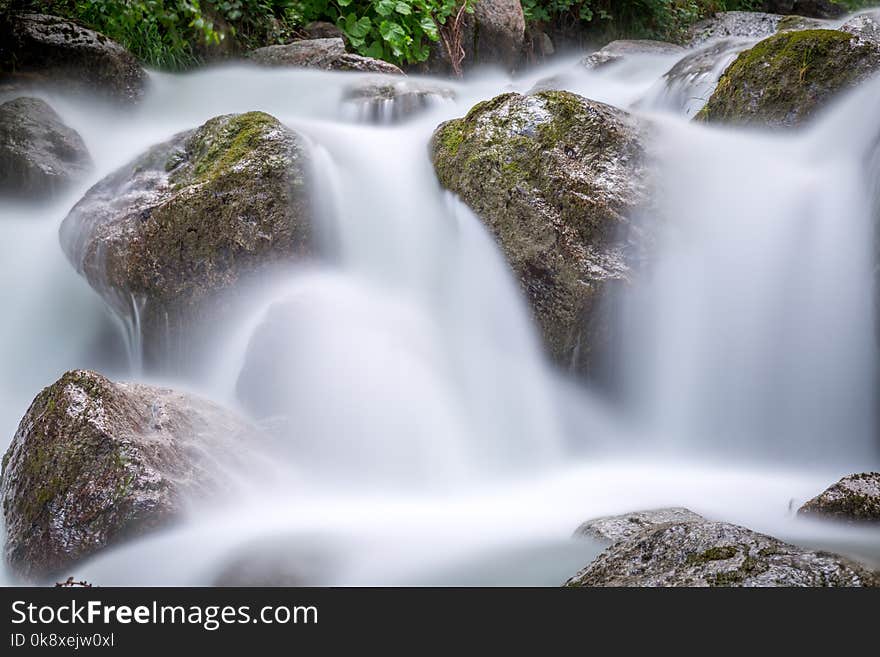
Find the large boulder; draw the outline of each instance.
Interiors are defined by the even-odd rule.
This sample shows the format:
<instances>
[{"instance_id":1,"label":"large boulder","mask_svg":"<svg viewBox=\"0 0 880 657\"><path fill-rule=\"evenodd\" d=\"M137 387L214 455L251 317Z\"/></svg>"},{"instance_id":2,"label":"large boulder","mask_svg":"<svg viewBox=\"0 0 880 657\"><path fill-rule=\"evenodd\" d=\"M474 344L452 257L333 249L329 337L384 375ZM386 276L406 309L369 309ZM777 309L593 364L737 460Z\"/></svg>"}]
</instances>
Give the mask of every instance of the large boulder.
<instances>
[{"instance_id":1,"label":"large boulder","mask_svg":"<svg viewBox=\"0 0 880 657\"><path fill-rule=\"evenodd\" d=\"M776 33L783 16L777 14L756 12L737 11L717 12L711 17L697 23L692 26L689 37L686 41L688 46L693 47L700 46L715 39L732 38L763 39Z\"/></svg>"},{"instance_id":2,"label":"large boulder","mask_svg":"<svg viewBox=\"0 0 880 657\"><path fill-rule=\"evenodd\" d=\"M508 93L474 106L464 118L446 122L437 128L431 142L431 155L440 184L459 195L491 229L521 284L553 359L586 374L597 373L596 355L610 340L608 319L600 303L609 286L628 280L635 262L640 258L644 239L631 220L647 203L650 196L642 128L626 112L567 92L545 91L526 96Z\"/></svg>"},{"instance_id":3,"label":"large boulder","mask_svg":"<svg viewBox=\"0 0 880 657\"><path fill-rule=\"evenodd\" d=\"M699 519L652 524L645 529L616 541L595 560L566 582L567 586L695 587L708 586L733 587L851 587L880 586L880 576L864 567L837 555L806 550L736 525Z\"/></svg>"},{"instance_id":4,"label":"large boulder","mask_svg":"<svg viewBox=\"0 0 880 657\"><path fill-rule=\"evenodd\" d=\"M92 162L83 140L77 132L66 125L52 108L44 101L36 98L22 97L0 104L0 194L22 197L37 198L51 196L80 180L92 170Z\"/></svg>"},{"instance_id":5,"label":"large boulder","mask_svg":"<svg viewBox=\"0 0 880 657\"><path fill-rule=\"evenodd\" d=\"M300 138L270 115L260 112L215 117L200 127L180 134L153 148L95 185L72 209L61 225L60 238L67 257L119 316L133 323L143 341L143 355L146 366L184 367L187 353L196 358L198 347L187 334L194 321L220 321L241 280L269 265L285 263L312 253L312 235L307 187L307 156ZM216 303L223 292L223 303Z\"/></svg>"},{"instance_id":6,"label":"large boulder","mask_svg":"<svg viewBox=\"0 0 880 657\"><path fill-rule=\"evenodd\" d=\"M779 14L790 14L807 17L826 19L840 18L847 13L847 9L833 0L763 0L762 11Z\"/></svg>"},{"instance_id":7,"label":"large boulder","mask_svg":"<svg viewBox=\"0 0 880 657\"><path fill-rule=\"evenodd\" d=\"M805 503L798 511L799 516L825 518L853 522L880 522L880 472L870 472L846 476L815 497Z\"/></svg>"},{"instance_id":8,"label":"large boulder","mask_svg":"<svg viewBox=\"0 0 880 657\"><path fill-rule=\"evenodd\" d=\"M802 124L843 90L853 87L880 69L880 46L844 32L835 30L807 30L781 33L764 40L739 55L722 76L713 94L697 117L705 121L776 127L789 127Z\"/></svg>"},{"instance_id":9,"label":"large boulder","mask_svg":"<svg viewBox=\"0 0 880 657\"><path fill-rule=\"evenodd\" d=\"M397 66L381 60L348 53L342 38L332 37L302 40L282 45L275 45L259 48L248 53L248 58L258 64L271 67L299 67L332 70L368 72L402 75L402 71Z\"/></svg>"},{"instance_id":10,"label":"large boulder","mask_svg":"<svg viewBox=\"0 0 880 657\"><path fill-rule=\"evenodd\" d=\"M581 63L586 69L594 69L603 67L607 65L621 61L628 57L635 56L680 56L685 54L685 48L679 45L660 41L648 40L615 40L598 50L586 56Z\"/></svg>"},{"instance_id":11,"label":"large boulder","mask_svg":"<svg viewBox=\"0 0 880 657\"><path fill-rule=\"evenodd\" d=\"M67 567L109 545L166 525L176 519L192 499L209 498L229 489L220 467L242 462L247 450L242 444L253 430L236 416L211 403L191 395L140 384L115 383L92 371L69 371L35 398L22 420L2 463L0 494L6 529L5 559L17 574L31 581L62 573Z\"/></svg>"},{"instance_id":12,"label":"large boulder","mask_svg":"<svg viewBox=\"0 0 880 657\"><path fill-rule=\"evenodd\" d=\"M0 18L0 81L23 79L29 81L45 81L56 85L71 86L90 94L104 94L118 100L131 101L141 98L147 84L147 75L134 57L119 44L105 36L75 22L57 17L38 14L12 12Z\"/></svg>"}]
</instances>

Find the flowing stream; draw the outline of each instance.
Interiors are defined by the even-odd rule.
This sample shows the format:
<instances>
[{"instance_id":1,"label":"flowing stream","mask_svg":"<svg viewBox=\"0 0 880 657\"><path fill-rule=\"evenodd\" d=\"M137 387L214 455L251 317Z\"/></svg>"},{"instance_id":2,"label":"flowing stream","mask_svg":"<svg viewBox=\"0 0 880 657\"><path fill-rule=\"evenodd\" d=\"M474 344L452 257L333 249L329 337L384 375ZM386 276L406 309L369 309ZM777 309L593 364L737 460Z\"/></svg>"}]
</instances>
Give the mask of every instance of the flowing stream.
<instances>
[{"instance_id":1,"label":"flowing stream","mask_svg":"<svg viewBox=\"0 0 880 657\"><path fill-rule=\"evenodd\" d=\"M263 109L307 138L314 163L319 232L327 258L319 264L265 278L235 325L217 328L218 351L195 380L164 380L236 409L247 345L265 325L291 375L275 390L295 419L297 440L267 480L245 482L232 502L195 508L181 525L107 550L78 568L75 576L104 585L210 584L246 581L316 584L559 584L588 562L604 546L569 538L580 522L601 515L675 504L809 546L831 548L880 563L880 533L795 519L794 509L843 475L880 466L874 411L877 389L873 294L873 215L880 119L863 108L880 106L880 79L838 101L812 128L783 136L692 125L693 96L662 78L679 57L651 55L588 72L567 57L514 77L486 70L462 82L423 80L452 91L408 120L396 122L393 106L359 112L345 96L363 75L229 66L180 75L153 73L151 91L138 109L121 111L73 97L44 95L65 121L81 133L97 165L91 181L48 205L0 205L0 306L0 442L5 449L33 396L69 368L93 368L119 380L141 380L137 325L119 323L62 256L56 231L67 211L89 186L153 144L220 114ZM655 221L662 222L657 257L643 283L619 300L621 343L615 362L621 382L613 395L578 383L547 363L523 297L491 235L463 204L438 186L428 158L428 140L439 122L464 115L473 104L507 90L526 92L546 78L574 92L639 113L651 122L658 194ZM715 79L691 81L698 95Z\"/></svg>"}]
</instances>

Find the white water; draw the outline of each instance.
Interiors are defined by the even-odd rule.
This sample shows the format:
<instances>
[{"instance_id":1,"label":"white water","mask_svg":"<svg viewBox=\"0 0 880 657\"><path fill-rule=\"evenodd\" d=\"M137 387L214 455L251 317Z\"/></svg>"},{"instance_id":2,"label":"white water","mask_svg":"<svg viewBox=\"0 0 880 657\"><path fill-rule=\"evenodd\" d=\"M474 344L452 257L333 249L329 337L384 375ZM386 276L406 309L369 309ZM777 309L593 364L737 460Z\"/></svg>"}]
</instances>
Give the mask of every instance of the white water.
<instances>
[{"instance_id":1,"label":"white water","mask_svg":"<svg viewBox=\"0 0 880 657\"><path fill-rule=\"evenodd\" d=\"M268 332L289 375L271 391L282 399L295 431L272 482L255 482L233 507L201 509L181 526L107 551L77 569L75 574L100 584L209 584L224 580L228 565L243 555L270 568L281 559L304 584L436 583L557 584L587 563L601 546L569 539L579 522L598 515L674 504L803 543L880 560L878 533L795 520L791 510L845 473L878 466L878 447L872 410L875 391L869 186L865 176L866 145L880 130L876 117L862 108L878 106L880 82L834 108L815 129L785 138L692 126L657 99L656 84L675 58L640 58L595 73L580 72L567 59L515 79L491 71L452 86L457 100L440 102L406 123L378 126L360 124L341 98L357 74L224 68L180 76L153 75L153 89L141 107L121 113L72 98L45 96L64 119L81 133L98 165L90 185L152 144L222 113L263 109L302 133L313 147L321 234L329 263L273 277L253 291L251 306L220 337L222 346L199 381L169 381L237 407L236 387L248 347L266 318L277 318ZM525 91L554 74L569 90L625 108L638 106L655 125L659 203L653 221L664 222L658 257L644 285L622 301L625 337L618 365L624 394L608 403L547 365L518 288L481 222L436 184L426 152L434 126L505 90ZM4 322L0 323L0 428L6 444L34 394L68 368L91 366L119 379L140 378L121 334L95 295L64 260L57 242L57 225L88 184L46 207L0 206L0 269Z\"/></svg>"}]
</instances>

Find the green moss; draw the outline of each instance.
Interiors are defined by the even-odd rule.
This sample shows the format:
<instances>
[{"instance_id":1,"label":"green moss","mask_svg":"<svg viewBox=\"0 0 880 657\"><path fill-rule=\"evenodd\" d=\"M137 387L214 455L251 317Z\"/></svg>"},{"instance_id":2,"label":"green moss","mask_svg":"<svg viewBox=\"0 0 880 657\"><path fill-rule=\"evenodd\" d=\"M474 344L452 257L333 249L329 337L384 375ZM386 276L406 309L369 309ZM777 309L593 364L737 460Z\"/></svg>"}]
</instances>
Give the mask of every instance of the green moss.
<instances>
[{"instance_id":1,"label":"green moss","mask_svg":"<svg viewBox=\"0 0 880 657\"><path fill-rule=\"evenodd\" d=\"M193 152L192 180L186 180L185 184L192 182L203 183L230 172L239 162L252 155L269 130L282 128L276 118L262 112L249 112L244 114L212 119L199 131L199 137L193 139L187 148Z\"/></svg>"},{"instance_id":2,"label":"green moss","mask_svg":"<svg viewBox=\"0 0 880 657\"><path fill-rule=\"evenodd\" d=\"M737 549L732 546L717 546L708 549L701 553L688 555L686 562L691 565L703 564L712 561L716 561L729 559L733 557L737 554Z\"/></svg>"}]
</instances>

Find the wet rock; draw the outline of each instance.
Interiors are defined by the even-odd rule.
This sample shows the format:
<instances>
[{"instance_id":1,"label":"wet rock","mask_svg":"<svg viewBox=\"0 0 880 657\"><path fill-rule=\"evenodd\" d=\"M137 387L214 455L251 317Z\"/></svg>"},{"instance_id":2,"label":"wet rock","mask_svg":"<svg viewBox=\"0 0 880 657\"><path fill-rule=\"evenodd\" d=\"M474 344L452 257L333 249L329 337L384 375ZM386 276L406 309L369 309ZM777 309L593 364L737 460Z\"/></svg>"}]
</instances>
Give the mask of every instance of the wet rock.
<instances>
[{"instance_id":1,"label":"wet rock","mask_svg":"<svg viewBox=\"0 0 880 657\"><path fill-rule=\"evenodd\" d=\"M617 40L610 43L599 50L585 57L582 61L582 65L588 69L599 68L620 61L629 56L646 56L683 55L686 49L681 46L660 41L646 40Z\"/></svg>"},{"instance_id":2,"label":"wet rock","mask_svg":"<svg viewBox=\"0 0 880 657\"><path fill-rule=\"evenodd\" d=\"M0 18L0 81L45 82L75 88L88 94L103 93L117 100L132 101L141 98L147 85L147 75L134 57L119 44L105 36L71 21L53 16L14 12Z\"/></svg>"},{"instance_id":3,"label":"wet rock","mask_svg":"<svg viewBox=\"0 0 880 657\"><path fill-rule=\"evenodd\" d=\"M880 46L862 40L848 33L834 30L808 30L781 33L760 42L752 48L742 53L724 73L709 101L697 117L705 121L776 127L792 127L805 122L839 93L860 83L880 69Z\"/></svg>"},{"instance_id":4,"label":"wet rock","mask_svg":"<svg viewBox=\"0 0 880 657\"><path fill-rule=\"evenodd\" d=\"M764 0L762 8L765 12L787 15L792 14L805 17L827 19L843 17L847 12L847 8L832 0Z\"/></svg>"},{"instance_id":5,"label":"wet rock","mask_svg":"<svg viewBox=\"0 0 880 657\"><path fill-rule=\"evenodd\" d=\"M708 587L860 587L880 585L880 576L860 565L834 554L806 550L733 524L708 521L675 521L651 526L614 543L595 560L566 582L567 586Z\"/></svg>"},{"instance_id":6,"label":"wet rock","mask_svg":"<svg viewBox=\"0 0 880 657\"><path fill-rule=\"evenodd\" d=\"M731 11L717 13L712 17L696 23L691 29L687 45L691 47L700 46L712 40L733 37L737 38L760 39L776 34L782 15L756 12Z\"/></svg>"},{"instance_id":7,"label":"wet rock","mask_svg":"<svg viewBox=\"0 0 880 657\"><path fill-rule=\"evenodd\" d=\"M455 98L455 92L450 88L427 82L403 79L397 82L384 80L368 81L354 86L347 90L343 99L354 111L357 118L364 122L380 124L392 124L408 119L435 104Z\"/></svg>"},{"instance_id":8,"label":"wet rock","mask_svg":"<svg viewBox=\"0 0 880 657\"><path fill-rule=\"evenodd\" d=\"M880 472L869 472L846 476L814 498L805 503L798 511L799 515L809 517L819 517L854 522L880 522Z\"/></svg>"},{"instance_id":9,"label":"wet rock","mask_svg":"<svg viewBox=\"0 0 880 657\"><path fill-rule=\"evenodd\" d=\"M220 116L155 147L92 187L67 215L59 233L67 258L119 316L128 321L143 339L143 357L147 366L173 369L185 367L189 353L195 356L203 345L188 331L195 323L222 322L240 281L260 269L310 255L312 247L309 204L307 196L307 156L299 136L264 112Z\"/></svg>"},{"instance_id":10,"label":"wet rock","mask_svg":"<svg viewBox=\"0 0 880 657\"><path fill-rule=\"evenodd\" d=\"M860 40L880 45L880 10L863 13L855 16L850 19L841 26L840 30L854 35Z\"/></svg>"},{"instance_id":11,"label":"wet rock","mask_svg":"<svg viewBox=\"0 0 880 657\"><path fill-rule=\"evenodd\" d=\"M53 195L80 180L92 170L92 162L83 140L77 132L66 125L57 114L46 102L35 98L22 97L0 104L0 194L28 198L44 198Z\"/></svg>"},{"instance_id":12,"label":"wet rock","mask_svg":"<svg viewBox=\"0 0 880 657\"><path fill-rule=\"evenodd\" d=\"M298 41L282 45L274 45L256 49L247 54L249 59L261 65L276 67L301 67L328 70L357 71L402 75L402 71L396 66L387 62L346 52L345 44L342 38L318 38Z\"/></svg>"},{"instance_id":13,"label":"wet rock","mask_svg":"<svg viewBox=\"0 0 880 657\"><path fill-rule=\"evenodd\" d=\"M23 418L4 458L0 491L6 528L6 560L16 573L27 580L37 580L61 573L78 561L108 546L163 526L177 518L190 500L215 496L228 489L229 482L222 474L220 466L239 462L246 450L242 447L253 430L233 414L199 397L152 386L113 382L94 372L80 370L67 373L37 396Z\"/></svg>"},{"instance_id":14,"label":"wet rock","mask_svg":"<svg viewBox=\"0 0 880 657\"><path fill-rule=\"evenodd\" d=\"M440 184L459 195L493 232L522 286L550 353L557 363L587 375L597 373L596 355L611 338L609 321L601 301L613 286L628 281L645 245L644 236L631 220L647 203L650 195L641 127L626 112L567 92L548 91L526 96L510 93L478 104L463 118L444 123L434 132L430 150Z\"/></svg>"},{"instance_id":15,"label":"wet rock","mask_svg":"<svg viewBox=\"0 0 880 657\"><path fill-rule=\"evenodd\" d=\"M634 512L625 514L597 518L586 522L579 526L575 532L575 537L584 537L602 540L617 541L631 537L648 528L671 522L705 522L704 518L686 508L678 507Z\"/></svg>"}]
</instances>

